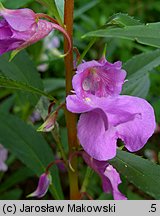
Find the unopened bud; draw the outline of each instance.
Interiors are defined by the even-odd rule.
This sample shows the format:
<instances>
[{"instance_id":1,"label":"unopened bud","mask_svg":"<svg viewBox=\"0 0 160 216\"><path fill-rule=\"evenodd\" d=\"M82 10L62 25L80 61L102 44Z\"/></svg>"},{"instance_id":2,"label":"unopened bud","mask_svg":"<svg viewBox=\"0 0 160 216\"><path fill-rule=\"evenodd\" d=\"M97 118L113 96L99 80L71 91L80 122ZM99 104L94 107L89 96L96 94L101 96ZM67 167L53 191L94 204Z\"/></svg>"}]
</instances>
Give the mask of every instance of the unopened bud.
<instances>
[{"instance_id":1,"label":"unopened bud","mask_svg":"<svg viewBox=\"0 0 160 216\"><path fill-rule=\"evenodd\" d=\"M48 173L44 173L40 176L37 188L34 192L28 195L27 197L36 197L40 198L44 196L47 192L50 184L51 184L52 180L52 178L50 174Z\"/></svg>"},{"instance_id":2,"label":"unopened bud","mask_svg":"<svg viewBox=\"0 0 160 216\"><path fill-rule=\"evenodd\" d=\"M46 120L37 130L37 131L48 132L52 131L54 128L56 123L56 119L58 114L56 111L50 114L49 115Z\"/></svg>"}]
</instances>

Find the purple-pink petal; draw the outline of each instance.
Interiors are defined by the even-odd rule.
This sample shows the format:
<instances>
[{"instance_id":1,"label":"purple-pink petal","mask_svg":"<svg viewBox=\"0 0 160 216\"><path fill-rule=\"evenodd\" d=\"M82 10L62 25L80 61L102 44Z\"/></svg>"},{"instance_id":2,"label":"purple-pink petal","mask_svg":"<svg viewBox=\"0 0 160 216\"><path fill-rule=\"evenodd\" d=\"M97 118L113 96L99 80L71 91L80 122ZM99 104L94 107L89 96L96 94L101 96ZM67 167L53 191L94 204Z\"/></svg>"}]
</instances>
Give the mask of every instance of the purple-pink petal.
<instances>
[{"instance_id":1,"label":"purple-pink petal","mask_svg":"<svg viewBox=\"0 0 160 216\"><path fill-rule=\"evenodd\" d=\"M8 24L5 20L0 20L0 40L2 40L10 38L12 36L12 32Z\"/></svg>"},{"instance_id":2,"label":"purple-pink petal","mask_svg":"<svg viewBox=\"0 0 160 216\"><path fill-rule=\"evenodd\" d=\"M80 141L80 142L84 149L89 155L97 160L107 160L112 158L115 157L116 153L116 143L117 139L116 132L115 128L108 125L108 122L107 117L103 111L99 109L96 109L89 112L82 114L81 115L78 124L78 137Z\"/></svg>"},{"instance_id":3,"label":"purple-pink petal","mask_svg":"<svg viewBox=\"0 0 160 216\"><path fill-rule=\"evenodd\" d=\"M14 38L12 39L4 40L0 40L0 45L1 43L0 50L0 55L11 50L17 49L20 45L24 43L24 41L15 39Z\"/></svg>"},{"instance_id":4,"label":"purple-pink petal","mask_svg":"<svg viewBox=\"0 0 160 216\"><path fill-rule=\"evenodd\" d=\"M77 71L75 76L74 76L72 81L73 87L74 91L75 90L76 94L87 95L91 95L89 94L95 95L99 97L106 97L110 95L112 96L119 95L122 89L122 85L123 85L126 74L126 72L120 68L122 67L120 60L119 62L115 62L114 64L110 63L103 59L103 61L101 60L97 61L93 60L94 61L85 62L81 64L77 67Z\"/></svg>"},{"instance_id":5,"label":"purple-pink petal","mask_svg":"<svg viewBox=\"0 0 160 216\"><path fill-rule=\"evenodd\" d=\"M0 15L5 19L12 29L19 31L25 31L31 28L34 23L35 25L36 19L36 14L31 10L26 8L24 9L13 10L5 9L1 10Z\"/></svg>"},{"instance_id":6,"label":"purple-pink petal","mask_svg":"<svg viewBox=\"0 0 160 216\"><path fill-rule=\"evenodd\" d=\"M55 29L61 32L66 38L68 42L68 49L66 54L65 52L65 55L70 51L71 47L71 41L69 36L65 29L56 22L49 22L40 18L48 18L48 16L44 14L37 14L35 13L31 10L26 8L24 9L10 10L3 7L1 3L0 4L0 54L13 50L15 50L15 51L12 55L12 57L19 51L34 43L35 43L40 40L47 36L51 31Z\"/></svg>"},{"instance_id":7,"label":"purple-pink petal","mask_svg":"<svg viewBox=\"0 0 160 216\"><path fill-rule=\"evenodd\" d=\"M116 140L119 138L124 141L126 148L130 151L137 151L143 147L154 132L156 126L155 121L154 111L152 107L146 100L139 98L130 96L102 97L100 98L90 94L90 97L82 97L75 95L71 95L67 97L67 109L72 112L77 113L82 113L78 122L78 137L81 144L87 153L97 160L107 160L115 156L116 148ZM107 118L108 123L108 127L104 126ZM95 112L95 110L99 110L99 112Z\"/></svg>"},{"instance_id":8,"label":"purple-pink petal","mask_svg":"<svg viewBox=\"0 0 160 216\"><path fill-rule=\"evenodd\" d=\"M104 175L102 179L103 189L105 193L106 191L106 193L110 191L111 192L112 192L114 199L115 200L126 200L127 198L119 191L118 186L120 183L121 185L121 180L119 174L113 166L109 165L108 165L105 170Z\"/></svg>"},{"instance_id":9,"label":"purple-pink petal","mask_svg":"<svg viewBox=\"0 0 160 216\"><path fill-rule=\"evenodd\" d=\"M28 197L33 197L35 196L39 198L43 197L47 192L50 184L51 184L51 180L50 179L49 174L45 173L40 176L37 188L34 192L28 195Z\"/></svg>"},{"instance_id":10,"label":"purple-pink petal","mask_svg":"<svg viewBox=\"0 0 160 216\"><path fill-rule=\"evenodd\" d=\"M98 103L102 110L103 109L106 114L108 118L109 123L116 128L118 138L122 139L123 140L126 147L129 151L137 151L143 147L154 132L156 126L155 119L154 111L151 105L145 100L141 98L130 96L119 96L114 98L110 98L110 100L102 100Z\"/></svg>"},{"instance_id":11,"label":"purple-pink petal","mask_svg":"<svg viewBox=\"0 0 160 216\"><path fill-rule=\"evenodd\" d=\"M117 106L129 113L135 113L135 115L134 119L125 122L116 126L117 133L119 138L123 140L127 149L132 152L134 151L138 151L140 149L146 144L147 140L151 137L154 132L156 125L154 111L151 105L145 100L137 97L125 96L119 96L119 102L117 102ZM115 121L117 121L114 116L110 120L113 125ZM119 113L119 118L121 118L121 116Z\"/></svg>"},{"instance_id":12,"label":"purple-pink petal","mask_svg":"<svg viewBox=\"0 0 160 216\"><path fill-rule=\"evenodd\" d=\"M36 32L30 40L31 44L32 43L38 42L37 41L42 39L48 35L54 28L55 30L55 24L52 23L45 20L43 20L39 19L38 24L37 22L38 26Z\"/></svg>"},{"instance_id":13,"label":"purple-pink petal","mask_svg":"<svg viewBox=\"0 0 160 216\"><path fill-rule=\"evenodd\" d=\"M101 65L101 63L95 60L91 60L93 61L84 62L79 65L78 65L76 73L78 74L83 73L88 69L94 67L100 67Z\"/></svg>"},{"instance_id":14,"label":"purple-pink petal","mask_svg":"<svg viewBox=\"0 0 160 216\"><path fill-rule=\"evenodd\" d=\"M36 15L32 10L28 9L9 10L2 7L4 6L0 5L1 6L0 11L0 15L2 19L0 21L0 45L1 43L0 50L0 54L2 54L9 51L14 50L18 48L28 40L35 34L37 30Z\"/></svg>"},{"instance_id":15,"label":"purple-pink petal","mask_svg":"<svg viewBox=\"0 0 160 216\"><path fill-rule=\"evenodd\" d=\"M74 113L81 113L91 111L93 109L90 105L90 98L83 98L79 97L76 95L68 95L66 99L66 105L68 110Z\"/></svg>"},{"instance_id":16,"label":"purple-pink petal","mask_svg":"<svg viewBox=\"0 0 160 216\"><path fill-rule=\"evenodd\" d=\"M71 41L69 36L65 29L61 26L59 25L57 21L44 14L37 14L35 13L31 10L27 8L23 9L11 10L4 8L2 4L0 2L0 43L1 47L0 50L0 54L13 50L16 52L12 53L11 58L12 58L21 50L42 39L48 35L51 31L55 29L61 32L66 38L68 43L68 47L67 52L63 55L67 55L70 52L71 48ZM53 22L49 22L40 18L46 18L52 21Z\"/></svg>"},{"instance_id":17,"label":"purple-pink petal","mask_svg":"<svg viewBox=\"0 0 160 216\"><path fill-rule=\"evenodd\" d=\"M55 29L58 30L64 34L68 41L68 45L69 47L67 53L65 55L69 52L70 48L71 48L70 39L68 35L64 29L60 26L58 24L54 24L45 20L42 20L40 18L37 24L38 25L35 33L27 40L16 49L19 50L23 49L40 40L47 36L51 31Z\"/></svg>"},{"instance_id":18,"label":"purple-pink petal","mask_svg":"<svg viewBox=\"0 0 160 216\"><path fill-rule=\"evenodd\" d=\"M40 40L46 36L54 29L55 25L45 20L39 20L38 23L34 23L30 28L25 31L17 31L13 29L7 24L5 20L3 20L1 21L0 34L0 43L1 45L0 50L0 54L2 54L11 50L19 49L17 50L19 50L24 48Z\"/></svg>"},{"instance_id":19,"label":"purple-pink petal","mask_svg":"<svg viewBox=\"0 0 160 216\"><path fill-rule=\"evenodd\" d=\"M106 193L112 193L115 200L126 200L127 198L120 192L118 188L119 184L121 184L121 181L119 173L116 170L116 169L107 162L105 161L99 161L94 159L89 155L85 152L84 151L82 155L84 160L87 164L89 166L101 177L103 190Z\"/></svg>"}]
</instances>

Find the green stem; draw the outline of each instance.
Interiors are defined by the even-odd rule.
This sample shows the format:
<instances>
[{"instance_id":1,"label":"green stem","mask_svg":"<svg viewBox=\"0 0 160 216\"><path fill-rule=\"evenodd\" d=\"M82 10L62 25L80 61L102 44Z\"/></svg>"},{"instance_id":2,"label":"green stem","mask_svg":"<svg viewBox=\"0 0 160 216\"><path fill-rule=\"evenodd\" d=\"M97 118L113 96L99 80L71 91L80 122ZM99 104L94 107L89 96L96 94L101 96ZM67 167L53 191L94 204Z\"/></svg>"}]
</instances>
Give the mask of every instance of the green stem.
<instances>
[{"instance_id":1,"label":"green stem","mask_svg":"<svg viewBox=\"0 0 160 216\"><path fill-rule=\"evenodd\" d=\"M66 28L66 30L71 40L71 50L67 56L65 58L66 80L66 95L70 94L71 90L72 90L72 86L73 68L73 18L74 4L74 0L65 0L64 19L64 24ZM69 154L70 154L79 147L79 144L77 140L77 131L76 127L77 121L77 116L66 109L65 114L67 128L68 138L69 150ZM72 166L75 171L76 172L72 172L69 168L69 174L70 192L70 199L80 199L80 194L78 186L78 179L77 162L77 158L72 159ZM65 37L64 40L64 50L65 54L68 49L68 42Z\"/></svg>"},{"instance_id":2,"label":"green stem","mask_svg":"<svg viewBox=\"0 0 160 216\"><path fill-rule=\"evenodd\" d=\"M55 134L53 130L51 132L56 142L58 148L60 152L64 162L67 164L67 158L62 145L60 138L58 133Z\"/></svg>"},{"instance_id":3,"label":"green stem","mask_svg":"<svg viewBox=\"0 0 160 216\"><path fill-rule=\"evenodd\" d=\"M81 189L81 193L86 192L86 189L89 183L90 178L93 172L93 170L89 167L87 167L84 179Z\"/></svg>"},{"instance_id":4,"label":"green stem","mask_svg":"<svg viewBox=\"0 0 160 216\"><path fill-rule=\"evenodd\" d=\"M80 64L84 58L87 53L96 41L96 38L92 38L92 39L87 46L81 55L78 61L78 64Z\"/></svg>"}]
</instances>

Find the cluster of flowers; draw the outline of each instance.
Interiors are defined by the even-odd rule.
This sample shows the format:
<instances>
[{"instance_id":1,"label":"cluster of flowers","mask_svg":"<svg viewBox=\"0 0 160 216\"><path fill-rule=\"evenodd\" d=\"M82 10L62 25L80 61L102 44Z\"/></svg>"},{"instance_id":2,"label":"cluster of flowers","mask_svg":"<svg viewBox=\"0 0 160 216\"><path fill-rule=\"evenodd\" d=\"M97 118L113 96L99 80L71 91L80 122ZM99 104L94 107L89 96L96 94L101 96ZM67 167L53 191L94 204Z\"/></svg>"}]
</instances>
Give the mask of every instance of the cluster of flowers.
<instances>
[{"instance_id":1,"label":"cluster of flowers","mask_svg":"<svg viewBox=\"0 0 160 216\"><path fill-rule=\"evenodd\" d=\"M123 95L119 95L125 80L126 72L122 69L122 65L120 61L111 64L104 57L98 61L94 60L80 64L77 69L76 73L73 78L72 83L74 91L72 95L67 96L66 101L68 110L74 113L82 113L80 116L77 127L78 131L78 136L80 143L85 151L83 155L85 162L99 174L102 180L103 188L104 192L112 192L114 199L127 199L118 191L118 186L121 182L118 172L106 161L115 157L116 156L117 140L118 138L122 140L128 150L132 152L137 151L142 148L153 133L155 128L155 120L153 108L151 106L146 100L136 97Z\"/></svg>"}]
</instances>

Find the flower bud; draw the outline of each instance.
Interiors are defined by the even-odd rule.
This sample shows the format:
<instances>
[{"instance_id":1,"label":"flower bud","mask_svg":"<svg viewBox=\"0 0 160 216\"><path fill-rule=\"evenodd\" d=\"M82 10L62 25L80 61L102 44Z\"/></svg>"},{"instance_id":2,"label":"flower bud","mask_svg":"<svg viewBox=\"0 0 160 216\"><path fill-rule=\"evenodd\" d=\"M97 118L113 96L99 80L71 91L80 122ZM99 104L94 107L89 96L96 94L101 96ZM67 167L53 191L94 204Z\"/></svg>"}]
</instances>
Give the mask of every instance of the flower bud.
<instances>
[{"instance_id":1,"label":"flower bud","mask_svg":"<svg viewBox=\"0 0 160 216\"><path fill-rule=\"evenodd\" d=\"M56 110L55 112L51 113L47 118L45 122L37 129L37 131L48 132L52 131L54 128L56 124L56 119L58 114Z\"/></svg>"},{"instance_id":2,"label":"flower bud","mask_svg":"<svg viewBox=\"0 0 160 216\"><path fill-rule=\"evenodd\" d=\"M48 173L44 173L40 176L37 188L34 192L28 195L27 197L36 197L40 198L44 196L47 192L50 184L51 184L52 180L52 178L50 174Z\"/></svg>"},{"instance_id":3,"label":"flower bud","mask_svg":"<svg viewBox=\"0 0 160 216\"><path fill-rule=\"evenodd\" d=\"M0 55L9 51L14 50L11 55L11 59L10 60L21 50L42 39L48 35L51 31L55 29L63 33L66 38L67 38L68 44L68 51L66 54L70 51L71 47L70 37L68 35L64 28L59 25L56 20L44 14L37 14L32 11L32 10L27 8L14 10L7 9L3 7L2 3L0 3ZM49 22L40 18L46 18L51 20L53 22Z\"/></svg>"}]
</instances>

